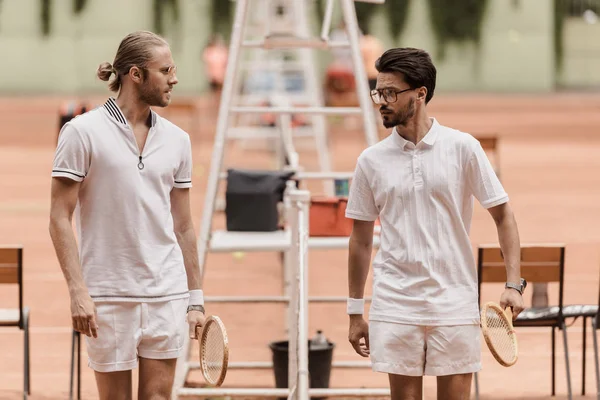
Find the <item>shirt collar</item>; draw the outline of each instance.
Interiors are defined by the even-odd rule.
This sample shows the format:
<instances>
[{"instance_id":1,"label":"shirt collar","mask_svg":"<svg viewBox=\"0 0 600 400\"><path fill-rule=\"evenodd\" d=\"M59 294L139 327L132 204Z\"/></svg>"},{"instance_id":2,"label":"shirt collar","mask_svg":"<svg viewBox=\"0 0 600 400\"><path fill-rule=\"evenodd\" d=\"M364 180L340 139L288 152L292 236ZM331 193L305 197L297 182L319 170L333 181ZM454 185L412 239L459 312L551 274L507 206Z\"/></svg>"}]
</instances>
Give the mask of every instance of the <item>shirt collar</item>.
<instances>
[{"instance_id":1,"label":"shirt collar","mask_svg":"<svg viewBox=\"0 0 600 400\"><path fill-rule=\"evenodd\" d=\"M439 124L435 118L430 118L432 124L429 130L418 145L422 142L425 145L432 147L436 141L439 131ZM396 127L394 127L391 134L392 136L393 142L401 148L404 149L408 146L414 149L415 145L401 136L397 131Z\"/></svg>"},{"instance_id":2,"label":"shirt collar","mask_svg":"<svg viewBox=\"0 0 600 400\"><path fill-rule=\"evenodd\" d=\"M117 104L115 98L111 97L105 102L104 107L113 118L118 122L124 125L128 125L127 120ZM150 110L151 118L151 125L153 128L156 124L156 119L157 121L156 115L154 111Z\"/></svg>"}]
</instances>

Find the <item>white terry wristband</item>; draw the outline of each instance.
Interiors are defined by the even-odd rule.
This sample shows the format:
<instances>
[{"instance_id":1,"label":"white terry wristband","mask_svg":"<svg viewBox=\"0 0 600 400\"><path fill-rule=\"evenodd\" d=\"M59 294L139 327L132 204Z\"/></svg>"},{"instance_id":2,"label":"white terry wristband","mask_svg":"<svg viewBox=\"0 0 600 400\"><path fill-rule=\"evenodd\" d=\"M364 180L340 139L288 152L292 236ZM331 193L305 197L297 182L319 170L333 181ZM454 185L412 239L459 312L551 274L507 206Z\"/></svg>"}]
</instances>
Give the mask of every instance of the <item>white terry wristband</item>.
<instances>
[{"instance_id":1,"label":"white terry wristband","mask_svg":"<svg viewBox=\"0 0 600 400\"><path fill-rule=\"evenodd\" d=\"M347 301L347 314L351 315L356 314L360 314L362 315L364 311L364 305L365 303L364 299L358 299L348 298Z\"/></svg>"},{"instance_id":2,"label":"white terry wristband","mask_svg":"<svg viewBox=\"0 0 600 400\"><path fill-rule=\"evenodd\" d=\"M190 290L189 293L190 295L188 305L204 305L204 303L203 290Z\"/></svg>"}]
</instances>

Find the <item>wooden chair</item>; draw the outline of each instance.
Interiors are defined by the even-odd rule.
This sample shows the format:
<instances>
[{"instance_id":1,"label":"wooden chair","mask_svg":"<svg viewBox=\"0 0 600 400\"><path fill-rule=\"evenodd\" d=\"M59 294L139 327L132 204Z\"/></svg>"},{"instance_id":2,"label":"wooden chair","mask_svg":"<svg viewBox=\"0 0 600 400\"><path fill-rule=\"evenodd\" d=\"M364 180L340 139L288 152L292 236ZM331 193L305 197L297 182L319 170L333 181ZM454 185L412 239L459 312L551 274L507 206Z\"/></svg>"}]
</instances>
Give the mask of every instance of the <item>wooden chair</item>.
<instances>
[{"instance_id":1,"label":"wooden chair","mask_svg":"<svg viewBox=\"0 0 600 400\"><path fill-rule=\"evenodd\" d=\"M569 316L564 315L563 297L565 244L523 244L521 248L521 274L530 284L541 283L558 283L558 305L546 307L532 307L525 310L519 315L514 323L514 327L551 327L552 357L551 361L552 377L552 396L555 396L555 331L559 328L563 333L568 393L569 399L572 399L569 358L568 354L567 333L565 318ZM478 274L479 298L481 304L481 289L482 283L506 283L506 271L503 256L498 244L492 245L479 245L478 250L477 262Z\"/></svg>"},{"instance_id":2,"label":"wooden chair","mask_svg":"<svg viewBox=\"0 0 600 400\"><path fill-rule=\"evenodd\" d=\"M598 306L596 306L595 315L591 318L591 324L593 341L594 355L595 368L596 382L597 399L600 400L600 376L599 353L598 347L597 332L600 326L600 293L599 296ZM586 325L586 316L584 310L583 321L583 327L584 325L583 334L584 339L583 342L583 364L582 375L585 376L585 362L586 354L585 350L586 342L585 343L586 331L585 327ZM582 381L582 394L585 395L585 377Z\"/></svg>"},{"instance_id":3,"label":"wooden chair","mask_svg":"<svg viewBox=\"0 0 600 400\"><path fill-rule=\"evenodd\" d=\"M500 171L500 156L498 147L499 141L499 137L495 134L483 134L479 135L475 135L476 138L480 143L483 149L486 153L491 155L491 162L493 167L496 174L499 179L501 178Z\"/></svg>"},{"instance_id":4,"label":"wooden chair","mask_svg":"<svg viewBox=\"0 0 600 400\"><path fill-rule=\"evenodd\" d=\"M183 97L183 98L174 99L169 105L169 106L157 111L166 118L169 119L173 118L177 114L181 115L182 114L191 119L188 129L189 129L188 133L192 136L199 132L200 114L200 107L195 98L187 98Z\"/></svg>"},{"instance_id":5,"label":"wooden chair","mask_svg":"<svg viewBox=\"0 0 600 400\"><path fill-rule=\"evenodd\" d=\"M587 335L587 320L590 319L593 336L594 355L596 379L597 397L600 400L600 373L598 353L597 332L600 326L600 287L599 292L598 303L594 304L581 304L565 305L563 313L566 318L575 320L580 317L583 319L582 328L582 373L581 392L582 396L586 395L585 391L586 381L586 349L587 345L586 341Z\"/></svg>"},{"instance_id":6,"label":"wooden chair","mask_svg":"<svg viewBox=\"0 0 600 400\"><path fill-rule=\"evenodd\" d=\"M0 284L7 284L18 285L18 308L6 309L0 309L0 327L17 327L24 332L24 398L26 399L30 392L30 358L29 335L29 308L23 306L23 249L19 246L2 246L0 249Z\"/></svg>"}]
</instances>

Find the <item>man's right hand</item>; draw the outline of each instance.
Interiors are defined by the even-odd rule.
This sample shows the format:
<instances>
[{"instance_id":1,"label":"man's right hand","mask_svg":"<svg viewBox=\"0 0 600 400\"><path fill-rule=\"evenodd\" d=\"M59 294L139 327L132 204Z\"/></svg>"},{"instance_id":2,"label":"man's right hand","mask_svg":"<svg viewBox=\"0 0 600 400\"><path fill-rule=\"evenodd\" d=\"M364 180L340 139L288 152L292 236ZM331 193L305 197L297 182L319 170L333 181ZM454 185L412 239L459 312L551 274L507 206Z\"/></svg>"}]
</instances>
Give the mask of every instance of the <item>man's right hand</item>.
<instances>
[{"instance_id":1,"label":"man's right hand","mask_svg":"<svg viewBox=\"0 0 600 400\"><path fill-rule=\"evenodd\" d=\"M369 347L369 340L368 323L364 319L362 315L350 315L349 338L350 343L357 353L363 357L369 357L370 352Z\"/></svg>"},{"instance_id":2,"label":"man's right hand","mask_svg":"<svg viewBox=\"0 0 600 400\"><path fill-rule=\"evenodd\" d=\"M91 337L97 338L97 329L98 331L96 308L94 303L87 291L78 291L71 294L71 309L73 328L77 331Z\"/></svg>"}]
</instances>

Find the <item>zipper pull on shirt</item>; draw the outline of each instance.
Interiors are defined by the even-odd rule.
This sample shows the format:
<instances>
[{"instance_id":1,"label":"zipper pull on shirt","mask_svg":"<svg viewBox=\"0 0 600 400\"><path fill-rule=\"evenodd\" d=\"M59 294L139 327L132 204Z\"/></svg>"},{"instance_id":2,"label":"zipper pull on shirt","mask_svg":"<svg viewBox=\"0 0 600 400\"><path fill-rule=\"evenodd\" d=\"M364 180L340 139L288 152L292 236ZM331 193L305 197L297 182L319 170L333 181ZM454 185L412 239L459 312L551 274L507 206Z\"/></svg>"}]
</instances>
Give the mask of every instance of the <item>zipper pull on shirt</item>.
<instances>
[{"instance_id":1,"label":"zipper pull on shirt","mask_svg":"<svg viewBox=\"0 0 600 400\"><path fill-rule=\"evenodd\" d=\"M144 169L144 165L142 160L142 156L140 155L139 157L139 161L138 166L137 164L139 170L143 170Z\"/></svg>"}]
</instances>

